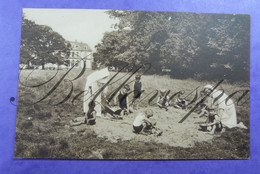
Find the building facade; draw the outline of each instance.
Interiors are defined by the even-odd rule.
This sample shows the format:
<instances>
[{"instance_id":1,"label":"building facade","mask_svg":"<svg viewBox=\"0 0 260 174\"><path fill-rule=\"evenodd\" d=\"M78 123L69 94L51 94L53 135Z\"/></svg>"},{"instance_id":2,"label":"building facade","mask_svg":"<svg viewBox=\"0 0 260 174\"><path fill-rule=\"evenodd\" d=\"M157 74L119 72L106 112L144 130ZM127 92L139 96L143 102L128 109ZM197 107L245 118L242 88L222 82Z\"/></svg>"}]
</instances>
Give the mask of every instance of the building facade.
<instances>
[{"instance_id":1,"label":"building facade","mask_svg":"<svg viewBox=\"0 0 260 174\"><path fill-rule=\"evenodd\" d=\"M86 64L86 68L88 69L92 69L93 57L92 51L88 45L88 44L80 42L74 41L69 41L70 45L71 45L71 49L70 54L67 60L68 62L68 68L70 68L74 66L74 68L81 68L84 66L84 62Z\"/></svg>"}]
</instances>

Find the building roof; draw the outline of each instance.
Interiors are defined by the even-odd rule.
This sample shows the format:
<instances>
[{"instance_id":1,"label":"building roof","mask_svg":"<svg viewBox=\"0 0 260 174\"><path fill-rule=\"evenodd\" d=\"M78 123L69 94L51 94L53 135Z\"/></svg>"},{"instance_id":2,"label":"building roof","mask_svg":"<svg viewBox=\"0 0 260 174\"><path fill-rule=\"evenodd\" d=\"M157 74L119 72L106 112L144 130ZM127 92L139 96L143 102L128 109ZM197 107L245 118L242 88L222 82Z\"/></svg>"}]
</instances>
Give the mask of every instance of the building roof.
<instances>
[{"instance_id":1,"label":"building roof","mask_svg":"<svg viewBox=\"0 0 260 174\"><path fill-rule=\"evenodd\" d=\"M71 44L72 50L77 51L86 51L91 52L92 51L89 46L88 44L82 42L72 41L67 41Z\"/></svg>"}]
</instances>

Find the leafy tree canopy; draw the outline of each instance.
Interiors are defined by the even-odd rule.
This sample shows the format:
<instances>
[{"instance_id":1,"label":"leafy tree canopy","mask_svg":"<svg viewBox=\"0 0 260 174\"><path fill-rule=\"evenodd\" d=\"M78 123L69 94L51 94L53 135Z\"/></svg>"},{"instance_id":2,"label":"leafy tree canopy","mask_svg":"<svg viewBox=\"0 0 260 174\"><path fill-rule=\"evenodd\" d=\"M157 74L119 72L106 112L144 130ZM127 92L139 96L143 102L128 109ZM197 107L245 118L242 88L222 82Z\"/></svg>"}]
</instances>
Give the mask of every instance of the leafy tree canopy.
<instances>
[{"instance_id":1,"label":"leafy tree canopy","mask_svg":"<svg viewBox=\"0 0 260 174\"><path fill-rule=\"evenodd\" d=\"M66 63L65 58L69 55L70 51L70 44L67 44L65 40L61 35L54 31L48 26L43 25L39 25L34 22L30 20L25 18L23 14L22 23L21 43L20 56L20 62L25 64L30 62L36 65L42 65L43 70L44 68L44 64L49 63L53 63L62 64Z\"/></svg>"},{"instance_id":2,"label":"leafy tree canopy","mask_svg":"<svg viewBox=\"0 0 260 174\"><path fill-rule=\"evenodd\" d=\"M171 69L170 75L175 78L217 79L242 80L249 80L249 50L250 37L249 33L250 25L249 15L204 14L189 13L152 12L144 11L128 11L112 10L107 12L111 18L118 18L120 22L113 26L116 30L105 34L101 43L96 46L97 52L94 56L95 60L109 66L118 66L123 64L124 62L133 65L140 63L152 63L151 73L163 74L162 69Z\"/></svg>"}]
</instances>

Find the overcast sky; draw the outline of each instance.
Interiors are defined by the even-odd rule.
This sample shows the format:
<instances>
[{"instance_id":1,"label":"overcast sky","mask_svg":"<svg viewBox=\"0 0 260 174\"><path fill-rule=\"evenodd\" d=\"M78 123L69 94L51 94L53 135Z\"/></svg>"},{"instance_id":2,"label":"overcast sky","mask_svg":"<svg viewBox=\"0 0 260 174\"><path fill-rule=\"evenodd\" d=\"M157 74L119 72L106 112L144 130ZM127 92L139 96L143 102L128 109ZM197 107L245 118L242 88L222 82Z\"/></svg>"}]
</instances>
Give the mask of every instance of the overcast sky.
<instances>
[{"instance_id":1,"label":"overcast sky","mask_svg":"<svg viewBox=\"0 0 260 174\"><path fill-rule=\"evenodd\" d=\"M48 25L55 31L62 35L66 40L73 41L77 40L88 44L94 52L94 46L99 42L100 42L103 37L104 32L108 31L112 31L111 25L117 22L116 20L110 18L105 12L105 10L96 10L74 9L22 9L25 14L26 18L34 21L38 24Z\"/></svg>"}]
</instances>

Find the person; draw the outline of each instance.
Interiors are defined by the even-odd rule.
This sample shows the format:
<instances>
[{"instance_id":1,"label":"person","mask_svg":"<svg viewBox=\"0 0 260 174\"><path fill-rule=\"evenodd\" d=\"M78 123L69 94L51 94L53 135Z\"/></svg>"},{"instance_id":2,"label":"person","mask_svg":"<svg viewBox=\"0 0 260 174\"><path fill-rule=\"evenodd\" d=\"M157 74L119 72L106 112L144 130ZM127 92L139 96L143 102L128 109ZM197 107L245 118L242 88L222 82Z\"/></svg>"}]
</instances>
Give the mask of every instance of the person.
<instances>
[{"instance_id":1,"label":"person","mask_svg":"<svg viewBox=\"0 0 260 174\"><path fill-rule=\"evenodd\" d=\"M168 91L164 90L166 89L161 89L163 90L160 90L160 94L157 100L157 104L160 108L164 108L167 112L168 109L169 103L170 105L169 100Z\"/></svg>"},{"instance_id":2,"label":"person","mask_svg":"<svg viewBox=\"0 0 260 174\"><path fill-rule=\"evenodd\" d=\"M85 116L82 117L78 117L74 119L70 120L70 126L77 126L82 124L95 125L96 123L96 112L94 108L95 108L95 103L96 102L93 101L89 102L89 107L88 105L89 110L88 111L85 115Z\"/></svg>"},{"instance_id":3,"label":"person","mask_svg":"<svg viewBox=\"0 0 260 174\"><path fill-rule=\"evenodd\" d=\"M222 91L218 90L213 90L213 87L210 85L206 85L205 87L204 85L203 91L205 94L209 94L209 95L206 100L206 104L209 108L213 107L216 108L217 115L219 116L223 126L226 127L231 128L236 127L238 126L237 121L237 116L236 112L235 105L231 98L229 98L226 102L226 100L228 97L229 96Z\"/></svg>"},{"instance_id":4,"label":"person","mask_svg":"<svg viewBox=\"0 0 260 174\"><path fill-rule=\"evenodd\" d=\"M132 111L129 106L129 103L128 94L130 90L130 86L127 84L124 85L124 86L117 95L118 96L114 98L117 100L117 102L115 101L116 104L118 102L118 104L121 110L120 113L121 111L121 115L126 115L130 113L132 113Z\"/></svg>"},{"instance_id":5,"label":"person","mask_svg":"<svg viewBox=\"0 0 260 174\"><path fill-rule=\"evenodd\" d=\"M142 86L141 77L140 75L136 75L135 78L135 82L133 87L134 91L133 90L134 94L132 104L133 108L136 110L140 109L139 108L139 101L141 96L142 90Z\"/></svg>"},{"instance_id":6,"label":"person","mask_svg":"<svg viewBox=\"0 0 260 174\"><path fill-rule=\"evenodd\" d=\"M181 95L185 94L184 93L182 90L177 96L174 107L180 109L186 109L187 105L188 105L188 101L181 97Z\"/></svg>"},{"instance_id":7,"label":"person","mask_svg":"<svg viewBox=\"0 0 260 174\"><path fill-rule=\"evenodd\" d=\"M208 114L208 109L207 105L206 105L203 103L202 102L199 106L197 111L196 111L198 115L196 116L194 116L194 118L198 118L203 116L207 116Z\"/></svg>"},{"instance_id":8,"label":"person","mask_svg":"<svg viewBox=\"0 0 260 174\"><path fill-rule=\"evenodd\" d=\"M84 92L83 103L83 111L85 115L88 112L89 108L88 109L89 103L90 102L91 102L94 96L98 93L100 89L104 84L108 82L110 73L109 74L108 68L103 68L103 69L95 71L89 75L88 76L86 80L85 88ZM106 86L103 91L95 98L95 103L98 103L95 105L96 115L97 117L101 117L102 111L102 105L103 99L102 95L106 95L107 91L108 91Z\"/></svg>"},{"instance_id":9,"label":"person","mask_svg":"<svg viewBox=\"0 0 260 174\"><path fill-rule=\"evenodd\" d=\"M157 135L161 135L162 133L162 131L160 131L158 132L159 129L158 129L155 128L156 122L154 122L149 118L153 117L153 111L150 109L145 110L145 112L139 112L136 117L133 123L133 129L134 133L141 134L146 134L144 135L156 133ZM155 131L157 130L157 132Z\"/></svg>"},{"instance_id":10,"label":"person","mask_svg":"<svg viewBox=\"0 0 260 174\"><path fill-rule=\"evenodd\" d=\"M216 113L214 108L208 108L208 117L205 123L200 125L201 129L204 129L204 126L209 132L210 130L209 134L214 134L216 132L221 132L223 127L219 116Z\"/></svg>"},{"instance_id":11,"label":"person","mask_svg":"<svg viewBox=\"0 0 260 174\"><path fill-rule=\"evenodd\" d=\"M89 109L86 115L87 115L86 119L86 123L89 125L95 125L96 123L96 114L95 107L95 103L96 102L93 101L89 102Z\"/></svg>"},{"instance_id":12,"label":"person","mask_svg":"<svg viewBox=\"0 0 260 174\"><path fill-rule=\"evenodd\" d=\"M111 106L105 105L104 107L105 111L104 109L105 112L105 116L108 116L113 119L123 119L123 112L122 114L123 110L119 109L115 110L110 107Z\"/></svg>"}]
</instances>

